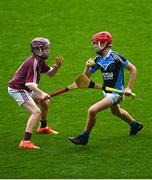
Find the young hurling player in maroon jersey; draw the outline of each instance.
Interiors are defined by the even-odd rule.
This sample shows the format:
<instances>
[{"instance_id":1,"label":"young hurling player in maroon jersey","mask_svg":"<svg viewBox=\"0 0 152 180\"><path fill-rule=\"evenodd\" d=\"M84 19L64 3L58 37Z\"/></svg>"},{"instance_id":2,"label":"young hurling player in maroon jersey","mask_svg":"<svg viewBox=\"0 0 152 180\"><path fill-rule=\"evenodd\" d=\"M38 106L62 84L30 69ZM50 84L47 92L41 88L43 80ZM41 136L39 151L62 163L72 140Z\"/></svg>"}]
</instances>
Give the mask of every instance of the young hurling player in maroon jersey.
<instances>
[{"instance_id":1,"label":"young hurling player in maroon jersey","mask_svg":"<svg viewBox=\"0 0 152 180\"><path fill-rule=\"evenodd\" d=\"M63 63L63 59L62 57L58 57L57 56L56 61L52 68L48 65L47 65L45 60L49 57L49 52L50 42L48 39L39 37L41 38L36 38L32 40L31 45L31 47L32 55L25 60L18 69L13 77L9 82L8 90L9 94L13 97L18 104L26 109L30 112L30 116L27 122L27 123L23 139L20 143L19 146L20 149L39 149L40 147L35 145L31 140L31 138L35 125L39 118L41 118L40 122L40 126L37 130L38 133L44 133L48 134L53 133L59 133L55 131L54 131L49 127L47 125L47 121L48 109L50 101L50 96L46 93L40 89L39 90L38 86L40 79L40 74L45 73L51 77L54 76ZM36 103L40 100L44 100L43 101L40 108L39 108Z\"/></svg>"}]
</instances>

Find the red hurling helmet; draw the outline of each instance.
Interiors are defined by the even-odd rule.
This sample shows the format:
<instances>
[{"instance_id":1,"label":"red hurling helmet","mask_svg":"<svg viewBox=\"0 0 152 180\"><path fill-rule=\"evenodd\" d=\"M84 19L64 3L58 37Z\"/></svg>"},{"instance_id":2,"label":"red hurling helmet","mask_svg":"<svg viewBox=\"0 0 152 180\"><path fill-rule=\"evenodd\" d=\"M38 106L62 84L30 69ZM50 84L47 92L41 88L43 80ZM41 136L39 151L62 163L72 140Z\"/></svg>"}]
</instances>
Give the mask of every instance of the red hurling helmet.
<instances>
[{"instance_id":1,"label":"red hurling helmet","mask_svg":"<svg viewBox=\"0 0 152 180\"><path fill-rule=\"evenodd\" d=\"M104 32L99 32L92 36L92 41L97 42L98 41L103 42L107 42L107 46L112 46L112 36L109 32L103 31Z\"/></svg>"}]
</instances>

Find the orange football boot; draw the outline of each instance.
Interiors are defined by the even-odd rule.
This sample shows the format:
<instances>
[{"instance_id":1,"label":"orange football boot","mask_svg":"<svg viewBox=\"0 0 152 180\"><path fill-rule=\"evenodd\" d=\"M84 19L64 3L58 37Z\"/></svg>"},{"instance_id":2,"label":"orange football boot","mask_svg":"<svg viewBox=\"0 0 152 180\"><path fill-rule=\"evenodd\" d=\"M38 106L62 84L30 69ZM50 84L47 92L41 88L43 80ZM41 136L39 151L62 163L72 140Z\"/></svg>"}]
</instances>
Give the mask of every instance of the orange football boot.
<instances>
[{"instance_id":1,"label":"orange football boot","mask_svg":"<svg viewBox=\"0 0 152 180\"><path fill-rule=\"evenodd\" d=\"M19 145L19 149L40 149L40 147L35 145L34 143L30 141L26 141L22 140Z\"/></svg>"},{"instance_id":2,"label":"orange football boot","mask_svg":"<svg viewBox=\"0 0 152 180\"><path fill-rule=\"evenodd\" d=\"M47 127L43 128L39 127L37 130L38 133L41 134L59 134L59 132L51 129L51 127Z\"/></svg>"}]
</instances>

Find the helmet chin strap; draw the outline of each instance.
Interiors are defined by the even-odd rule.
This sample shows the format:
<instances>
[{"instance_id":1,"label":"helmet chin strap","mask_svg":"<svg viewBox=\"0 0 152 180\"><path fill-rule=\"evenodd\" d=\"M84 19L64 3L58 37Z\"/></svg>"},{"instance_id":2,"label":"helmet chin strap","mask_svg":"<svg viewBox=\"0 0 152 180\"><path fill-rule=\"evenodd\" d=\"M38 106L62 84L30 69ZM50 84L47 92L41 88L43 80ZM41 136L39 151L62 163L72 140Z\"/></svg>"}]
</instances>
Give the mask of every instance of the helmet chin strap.
<instances>
[{"instance_id":1,"label":"helmet chin strap","mask_svg":"<svg viewBox=\"0 0 152 180\"><path fill-rule=\"evenodd\" d=\"M99 40L98 45L98 46L100 50L98 50L95 52L99 55L102 55L102 53L109 45L108 44L103 48L101 50L101 44Z\"/></svg>"}]
</instances>

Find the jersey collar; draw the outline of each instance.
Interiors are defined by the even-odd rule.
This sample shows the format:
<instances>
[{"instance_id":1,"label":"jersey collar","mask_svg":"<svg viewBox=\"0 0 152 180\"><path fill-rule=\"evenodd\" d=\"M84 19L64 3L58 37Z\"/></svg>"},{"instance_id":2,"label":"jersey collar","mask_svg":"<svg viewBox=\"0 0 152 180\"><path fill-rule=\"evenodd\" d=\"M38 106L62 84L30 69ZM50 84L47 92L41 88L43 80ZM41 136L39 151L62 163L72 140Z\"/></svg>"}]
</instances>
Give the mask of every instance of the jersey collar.
<instances>
[{"instance_id":1,"label":"jersey collar","mask_svg":"<svg viewBox=\"0 0 152 180\"><path fill-rule=\"evenodd\" d=\"M103 55L99 55L102 57L102 59L104 59L108 58L110 55L112 51L111 49L110 49L107 54L106 57L103 58L102 56Z\"/></svg>"}]
</instances>

